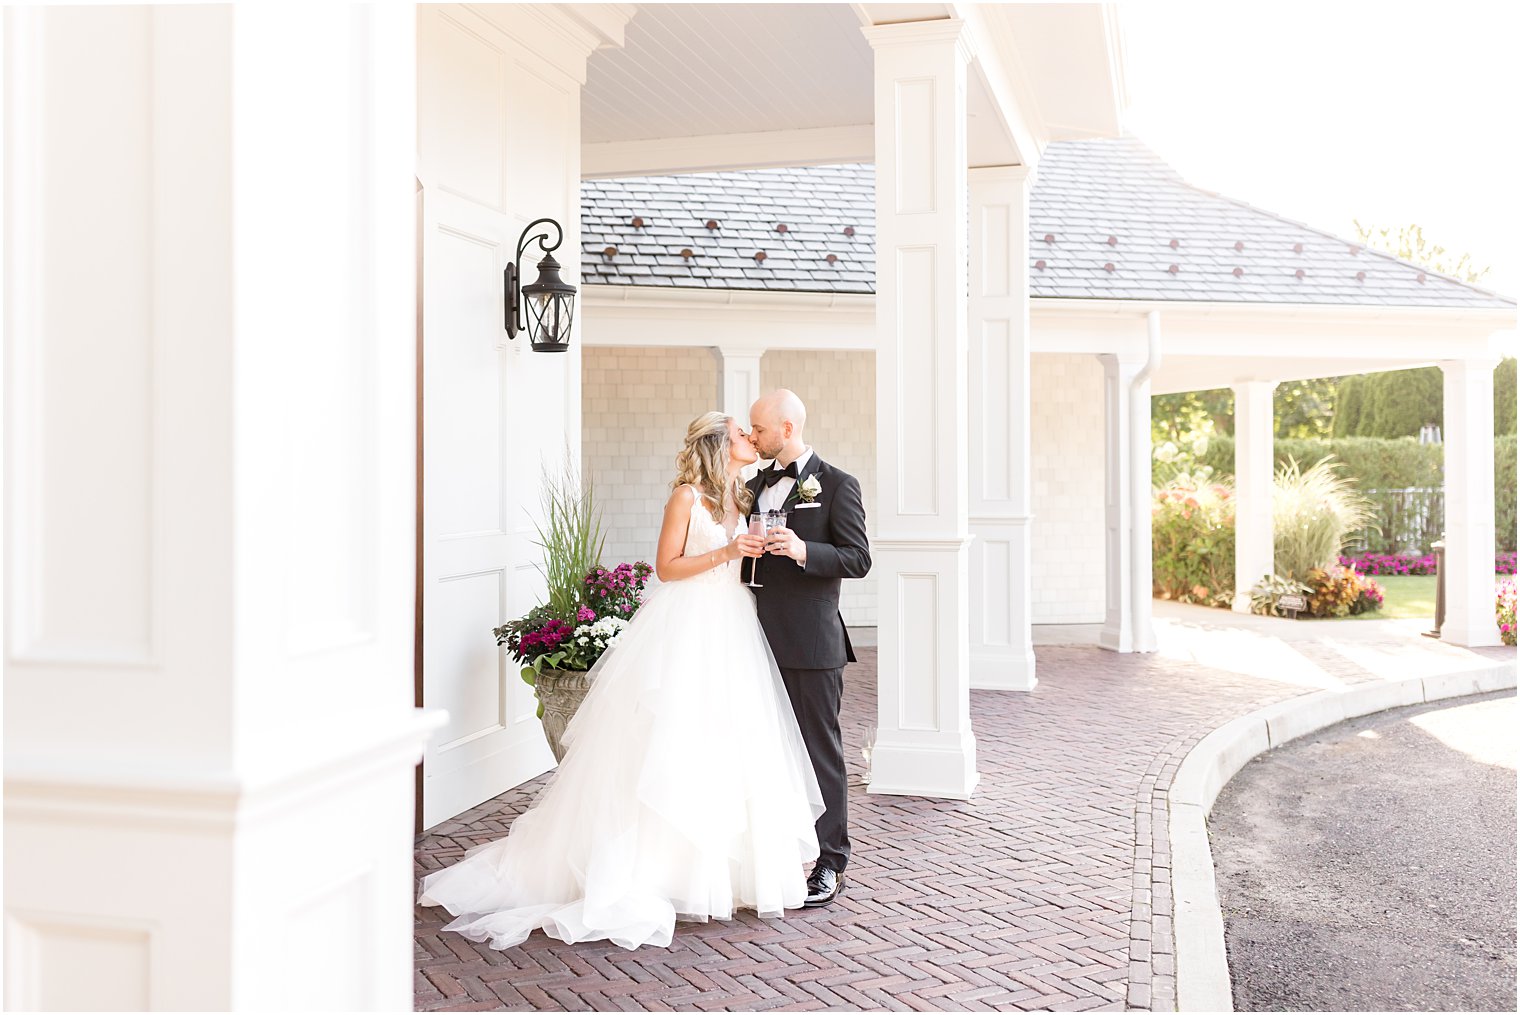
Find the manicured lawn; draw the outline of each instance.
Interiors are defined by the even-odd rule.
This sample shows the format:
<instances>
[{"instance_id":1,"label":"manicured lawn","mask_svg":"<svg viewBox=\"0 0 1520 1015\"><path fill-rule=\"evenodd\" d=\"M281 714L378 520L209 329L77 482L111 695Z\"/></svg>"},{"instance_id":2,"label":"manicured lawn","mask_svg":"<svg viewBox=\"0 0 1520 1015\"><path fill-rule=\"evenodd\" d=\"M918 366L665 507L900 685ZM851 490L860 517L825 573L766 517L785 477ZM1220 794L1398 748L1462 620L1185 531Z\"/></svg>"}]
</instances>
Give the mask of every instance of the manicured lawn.
<instances>
[{"instance_id":1,"label":"manicured lawn","mask_svg":"<svg viewBox=\"0 0 1520 1015\"><path fill-rule=\"evenodd\" d=\"M1382 609L1358 615L1352 619L1388 619L1435 618L1437 578L1433 575L1408 575L1404 576L1384 576L1372 578L1385 592L1385 601Z\"/></svg>"},{"instance_id":2,"label":"manicured lawn","mask_svg":"<svg viewBox=\"0 0 1520 1015\"><path fill-rule=\"evenodd\" d=\"M1384 591L1385 601L1382 609L1345 619L1390 619L1435 618L1437 576L1431 575L1411 576L1382 576L1373 578ZM1510 576L1496 576L1495 582L1496 586L1503 581Z\"/></svg>"}]
</instances>

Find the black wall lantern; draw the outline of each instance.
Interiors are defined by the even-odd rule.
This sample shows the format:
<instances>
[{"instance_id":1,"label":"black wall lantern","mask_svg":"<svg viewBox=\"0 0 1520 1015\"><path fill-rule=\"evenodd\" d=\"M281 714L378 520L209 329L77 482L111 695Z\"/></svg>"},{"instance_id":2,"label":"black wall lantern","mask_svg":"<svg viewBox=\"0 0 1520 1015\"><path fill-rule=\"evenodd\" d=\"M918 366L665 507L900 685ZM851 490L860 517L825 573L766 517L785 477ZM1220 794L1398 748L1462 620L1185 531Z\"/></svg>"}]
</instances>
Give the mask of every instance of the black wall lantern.
<instances>
[{"instance_id":1,"label":"black wall lantern","mask_svg":"<svg viewBox=\"0 0 1520 1015\"><path fill-rule=\"evenodd\" d=\"M561 267L551 252L559 247L563 240L563 231L557 222L548 217L530 223L520 238L516 253L516 261L507 265L504 271L506 329L511 339L520 331L527 330L533 350L540 352L563 352L568 350L573 316L576 287L563 281L559 274ZM524 248L533 240L537 240L545 255L538 263L538 279L529 285L520 285ZM552 226L557 237L551 245L547 241L551 233L546 229L534 234L535 227ZM524 324L523 311L526 302L529 321Z\"/></svg>"}]
</instances>

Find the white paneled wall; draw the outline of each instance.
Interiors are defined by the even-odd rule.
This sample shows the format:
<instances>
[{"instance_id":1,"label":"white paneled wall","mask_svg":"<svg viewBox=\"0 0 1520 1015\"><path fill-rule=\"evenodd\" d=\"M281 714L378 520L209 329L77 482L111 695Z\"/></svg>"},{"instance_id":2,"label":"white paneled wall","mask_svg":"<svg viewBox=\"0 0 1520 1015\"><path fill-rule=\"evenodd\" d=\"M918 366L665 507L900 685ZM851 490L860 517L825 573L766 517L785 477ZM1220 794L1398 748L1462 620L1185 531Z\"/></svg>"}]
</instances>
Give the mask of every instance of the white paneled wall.
<instances>
[{"instance_id":1,"label":"white paneled wall","mask_svg":"<svg viewBox=\"0 0 1520 1015\"><path fill-rule=\"evenodd\" d=\"M607 563L653 559L663 512L675 473L675 461L689 424L699 415L719 408L718 361L709 349L627 348L585 347L582 362L582 467L603 507L604 530L607 538L602 560Z\"/></svg>"},{"instance_id":2,"label":"white paneled wall","mask_svg":"<svg viewBox=\"0 0 1520 1015\"><path fill-rule=\"evenodd\" d=\"M1104 375L1098 358L1085 354L1034 354L1031 365L1031 389L1033 497L1033 622L1037 624L1100 623L1104 620Z\"/></svg>"},{"instance_id":3,"label":"white paneled wall","mask_svg":"<svg viewBox=\"0 0 1520 1015\"><path fill-rule=\"evenodd\" d=\"M875 397L875 353L851 351L772 351L767 352L761 360L761 391L785 387L798 393L808 410L807 440L821 458L858 478L871 533L875 533L876 484ZM872 574L864 579L844 581L841 598L841 613L848 626L874 626L876 622L876 578Z\"/></svg>"}]
</instances>

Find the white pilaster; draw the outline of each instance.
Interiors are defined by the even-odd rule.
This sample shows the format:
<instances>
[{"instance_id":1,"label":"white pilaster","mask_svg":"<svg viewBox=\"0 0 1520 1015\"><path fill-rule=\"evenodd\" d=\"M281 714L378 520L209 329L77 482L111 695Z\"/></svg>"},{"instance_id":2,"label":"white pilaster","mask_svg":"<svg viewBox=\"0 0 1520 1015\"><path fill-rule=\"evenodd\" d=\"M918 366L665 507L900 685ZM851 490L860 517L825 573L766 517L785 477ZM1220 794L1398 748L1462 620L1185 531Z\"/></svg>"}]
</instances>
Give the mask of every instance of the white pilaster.
<instances>
[{"instance_id":1,"label":"white pilaster","mask_svg":"<svg viewBox=\"0 0 1520 1015\"><path fill-rule=\"evenodd\" d=\"M1264 576L1274 574L1274 538L1272 504L1274 472L1274 443L1273 400L1276 382L1254 381L1234 385L1235 455L1235 596L1231 608L1236 612L1249 613L1251 604L1250 588Z\"/></svg>"},{"instance_id":2,"label":"white pilaster","mask_svg":"<svg viewBox=\"0 0 1520 1015\"><path fill-rule=\"evenodd\" d=\"M761 394L761 360L765 350L720 346L712 349L718 361L722 411L736 418L747 430L750 408Z\"/></svg>"},{"instance_id":3,"label":"white pilaster","mask_svg":"<svg viewBox=\"0 0 1520 1015\"><path fill-rule=\"evenodd\" d=\"M320 8L300 12L257 6L9 9L6 13L6 402L5 999L8 1009L397 1009L410 1005L413 771L431 724L412 708L413 420L414 389L413 12L408 8ZM320 938L332 949L291 946Z\"/></svg>"},{"instance_id":4,"label":"white pilaster","mask_svg":"<svg viewBox=\"0 0 1520 1015\"><path fill-rule=\"evenodd\" d=\"M1442 640L1469 646L1496 645L1502 643L1495 618L1493 382L1494 359L1478 359L1442 362L1445 477L1445 618L1441 630Z\"/></svg>"},{"instance_id":5,"label":"white pilaster","mask_svg":"<svg viewBox=\"0 0 1520 1015\"><path fill-rule=\"evenodd\" d=\"M1032 640L1029 308L1027 240L1028 196L1032 181L1028 166L974 168L969 172L970 246L968 327L969 367L968 371L970 522L970 647L972 688L1031 691L1037 684Z\"/></svg>"},{"instance_id":6,"label":"white pilaster","mask_svg":"<svg viewBox=\"0 0 1520 1015\"><path fill-rule=\"evenodd\" d=\"M1105 526L1106 562L1105 623L1100 635L1101 646L1120 652L1154 652L1156 644L1151 616L1150 461L1150 384L1141 378L1147 361L1143 354L1125 353L1100 355L1105 370Z\"/></svg>"},{"instance_id":7,"label":"white pilaster","mask_svg":"<svg viewBox=\"0 0 1520 1015\"><path fill-rule=\"evenodd\" d=\"M878 731L872 759L871 793L968 798L977 782L969 706L968 557L966 257L967 253L966 86L967 58L960 20L945 20L864 28L875 54L877 393L879 503L873 557L880 588Z\"/></svg>"}]
</instances>

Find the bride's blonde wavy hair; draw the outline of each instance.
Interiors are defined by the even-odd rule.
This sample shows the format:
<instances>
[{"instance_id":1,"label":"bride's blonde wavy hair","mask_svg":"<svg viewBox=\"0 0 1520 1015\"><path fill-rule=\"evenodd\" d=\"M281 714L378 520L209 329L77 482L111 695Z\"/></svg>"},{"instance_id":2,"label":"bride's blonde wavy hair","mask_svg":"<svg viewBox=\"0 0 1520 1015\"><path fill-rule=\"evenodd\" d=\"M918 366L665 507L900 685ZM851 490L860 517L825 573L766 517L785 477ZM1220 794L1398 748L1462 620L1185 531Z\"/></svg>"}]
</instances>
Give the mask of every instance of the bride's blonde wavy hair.
<instances>
[{"instance_id":1,"label":"bride's blonde wavy hair","mask_svg":"<svg viewBox=\"0 0 1520 1015\"><path fill-rule=\"evenodd\" d=\"M700 416L689 425L682 450L676 456L677 476L672 483L672 489L689 484L694 486L704 498L715 521L723 523L725 501L730 498L742 516L749 512L751 494L738 475L729 479L730 442L728 426L733 417L722 412L714 411Z\"/></svg>"}]
</instances>

